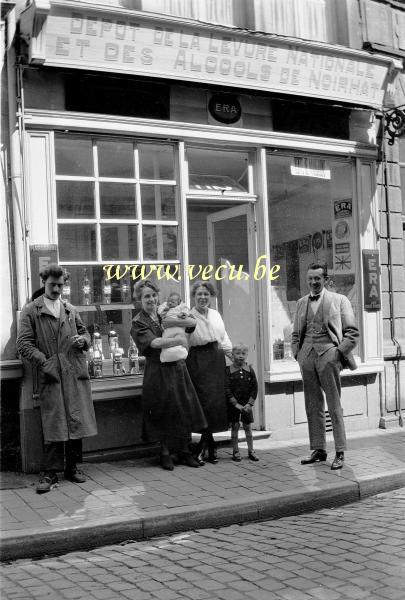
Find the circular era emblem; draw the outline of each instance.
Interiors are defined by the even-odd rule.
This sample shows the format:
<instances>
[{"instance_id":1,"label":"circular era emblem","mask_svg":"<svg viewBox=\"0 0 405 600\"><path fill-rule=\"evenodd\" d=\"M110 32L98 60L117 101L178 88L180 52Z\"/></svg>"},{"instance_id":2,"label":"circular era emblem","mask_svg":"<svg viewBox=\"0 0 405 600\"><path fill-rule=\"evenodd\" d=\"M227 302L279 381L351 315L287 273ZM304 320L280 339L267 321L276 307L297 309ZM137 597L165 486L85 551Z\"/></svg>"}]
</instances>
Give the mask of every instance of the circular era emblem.
<instances>
[{"instance_id":1,"label":"circular era emblem","mask_svg":"<svg viewBox=\"0 0 405 600\"><path fill-rule=\"evenodd\" d=\"M220 94L214 94L209 101L208 108L211 115L215 120L225 124L231 124L236 122L240 119L242 112L241 104L236 96L232 94L218 93Z\"/></svg>"}]
</instances>

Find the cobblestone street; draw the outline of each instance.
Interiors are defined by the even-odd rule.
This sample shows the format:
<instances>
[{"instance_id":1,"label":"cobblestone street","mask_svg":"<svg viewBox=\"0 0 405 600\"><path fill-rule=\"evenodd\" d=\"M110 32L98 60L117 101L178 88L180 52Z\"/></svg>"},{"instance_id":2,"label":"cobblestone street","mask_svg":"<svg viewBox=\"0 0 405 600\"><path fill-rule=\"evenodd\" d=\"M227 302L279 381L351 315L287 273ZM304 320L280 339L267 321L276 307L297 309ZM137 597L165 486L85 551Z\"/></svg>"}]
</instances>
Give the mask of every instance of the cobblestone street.
<instances>
[{"instance_id":1,"label":"cobblestone street","mask_svg":"<svg viewBox=\"0 0 405 600\"><path fill-rule=\"evenodd\" d=\"M405 563L405 487L350 505L272 521L193 531L143 542L129 542L86 552L77 552L58 557L38 560L21 560L2 566L2 600L34 599L143 600L209 599L240 600L252 599L257 600L403 600Z\"/></svg>"}]
</instances>

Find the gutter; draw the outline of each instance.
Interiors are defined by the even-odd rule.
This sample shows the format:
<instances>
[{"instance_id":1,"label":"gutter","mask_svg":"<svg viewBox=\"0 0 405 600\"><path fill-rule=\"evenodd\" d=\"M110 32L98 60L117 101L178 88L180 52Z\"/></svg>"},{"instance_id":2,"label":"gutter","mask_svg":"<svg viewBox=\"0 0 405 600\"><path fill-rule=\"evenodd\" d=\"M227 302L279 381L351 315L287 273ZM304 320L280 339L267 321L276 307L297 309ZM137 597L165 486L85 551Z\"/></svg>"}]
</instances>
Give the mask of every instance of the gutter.
<instances>
[{"instance_id":1,"label":"gutter","mask_svg":"<svg viewBox=\"0 0 405 600\"><path fill-rule=\"evenodd\" d=\"M29 296L27 235L28 237L23 172L23 142L21 126L21 97L17 98L17 84L19 89L21 87L17 81L17 62L14 44L16 35L16 10L14 7L7 15L6 45L7 65L8 99L10 146L10 180L12 200L12 209L14 232L16 287L17 291L16 306L17 311L21 310Z\"/></svg>"}]
</instances>

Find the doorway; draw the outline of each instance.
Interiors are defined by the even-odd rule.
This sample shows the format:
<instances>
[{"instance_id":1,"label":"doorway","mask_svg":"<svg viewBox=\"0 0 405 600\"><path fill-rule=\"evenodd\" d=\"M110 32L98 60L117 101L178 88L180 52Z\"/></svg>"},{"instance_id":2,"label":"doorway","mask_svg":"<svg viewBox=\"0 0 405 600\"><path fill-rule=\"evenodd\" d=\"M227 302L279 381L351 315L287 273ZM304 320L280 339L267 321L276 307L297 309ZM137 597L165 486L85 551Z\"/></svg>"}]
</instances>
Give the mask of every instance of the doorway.
<instances>
[{"instance_id":1,"label":"doorway","mask_svg":"<svg viewBox=\"0 0 405 600\"><path fill-rule=\"evenodd\" d=\"M258 315L255 286L253 275L255 264L255 252L256 245L254 221L254 204L228 201L223 202L209 198L204 201L201 197L197 202L192 200L188 202L188 221L189 253L190 263L212 265L218 274L214 284L217 291L217 308L222 315L228 335L233 343L242 342L248 345L249 349L248 361L254 368L259 380L259 397L254 409L255 422L254 427L260 430L262 409L261 405L259 355ZM220 266L224 267L217 271Z\"/></svg>"}]
</instances>

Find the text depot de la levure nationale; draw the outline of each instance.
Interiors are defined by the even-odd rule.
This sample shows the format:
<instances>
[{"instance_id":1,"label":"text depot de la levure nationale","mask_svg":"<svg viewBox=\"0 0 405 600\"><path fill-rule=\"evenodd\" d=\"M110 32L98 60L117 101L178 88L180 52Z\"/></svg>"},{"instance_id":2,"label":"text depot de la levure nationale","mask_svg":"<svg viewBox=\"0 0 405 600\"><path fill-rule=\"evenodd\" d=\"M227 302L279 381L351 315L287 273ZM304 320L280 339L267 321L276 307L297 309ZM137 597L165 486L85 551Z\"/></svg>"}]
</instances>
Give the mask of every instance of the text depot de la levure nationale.
<instances>
[{"instance_id":1,"label":"text depot de la levure nationale","mask_svg":"<svg viewBox=\"0 0 405 600\"><path fill-rule=\"evenodd\" d=\"M256 261L254 268L251 273L245 272L245 265L235 265L227 262L216 267L212 265L197 265L191 264L187 265L185 271L187 279L191 281L197 279L205 281L213 279L219 281L226 279L239 281L248 280L252 278L256 281L267 279L271 281L275 280L279 277L278 273L281 267L277 264L271 266L267 264L267 255L261 255ZM171 280L180 281L182 278L182 269L180 264L107 264L103 266L106 280L129 278L133 280L145 280L151 277L161 280Z\"/></svg>"}]
</instances>

